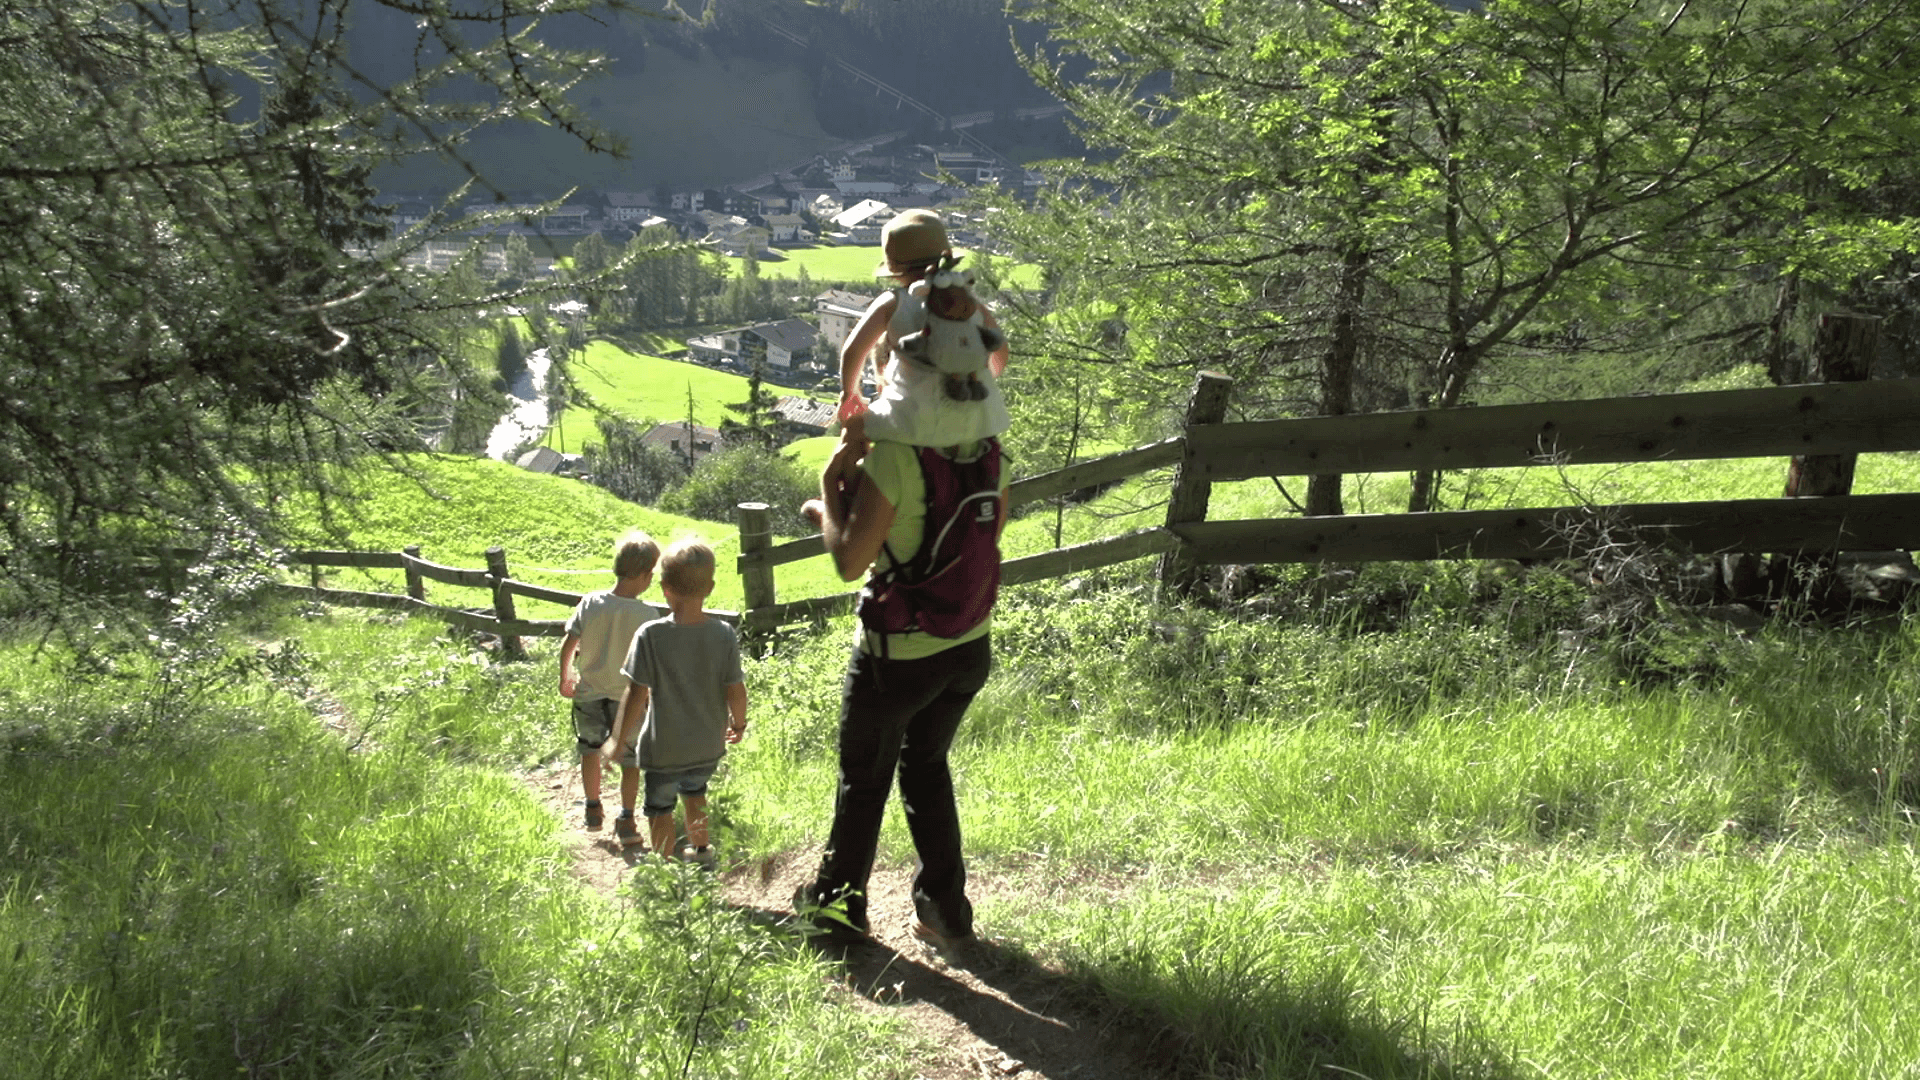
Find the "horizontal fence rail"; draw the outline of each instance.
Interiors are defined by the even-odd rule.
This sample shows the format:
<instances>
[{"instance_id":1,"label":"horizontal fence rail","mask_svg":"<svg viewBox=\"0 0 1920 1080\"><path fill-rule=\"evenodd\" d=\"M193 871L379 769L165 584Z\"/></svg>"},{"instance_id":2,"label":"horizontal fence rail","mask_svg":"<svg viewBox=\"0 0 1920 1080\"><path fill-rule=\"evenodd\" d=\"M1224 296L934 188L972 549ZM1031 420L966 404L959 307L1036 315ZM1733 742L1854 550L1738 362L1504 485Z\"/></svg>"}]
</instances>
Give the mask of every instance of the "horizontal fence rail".
<instances>
[{"instance_id":1,"label":"horizontal fence rail","mask_svg":"<svg viewBox=\"0 0 1920 1080\"><path fill-rule=\"evenodd\" d=\"M1572 556L1597 524L1634 530L1639 539L1699 554L1741 552L1805 553L1906 549L1920 542L1920 494L1890 494L1823 498L1674 503L1512 510L1492 510L1205 522L1173 526L1170 530L1193 547L1196 559L1209 563L1356 562L1449 559L1540 559Z\"/></svg>"},{"instance_id":2,"label":"horizontal fence rail","mask_svg":"<svg viewBox=\"0 0 1920 1080\"><path fill-rule=\"evenodd\" d=\"M510 654L524 655L518 639L525 636L564 637L567 619L523 619L514 614L511 598L517 596L573 607L587 594L504 577L505 552L496 546L486 554L501 570L454 567L421 559L412 548L405 552L381 552L306 550L289 552L287 562L312 568L313 585L278 584L278 591L334 605L398 610L429 617L472 631L499 635ZM405 570L408 575L408 594L328 588L319 584L322 567ZM492 604L487 609L452 607L425 601L420 579L461 587L485 589L492 593ZM740 621L738 612L711 609L708 614L731 623Z\"/></svg>"},{"instance_id":3,"label":"horizontal fence rail","mask_svg":"<svg viewBox=\"0 0 1920 1080\"><path fill-rule=\"evenodd\" d=\"M1335 416L1197 426L1187 433L1188 458L1211 482L1270 476L1511 467L1891 451L1920 449L1920 380L1887 380L1565 402Z\"/></svg>"}]
</instances>

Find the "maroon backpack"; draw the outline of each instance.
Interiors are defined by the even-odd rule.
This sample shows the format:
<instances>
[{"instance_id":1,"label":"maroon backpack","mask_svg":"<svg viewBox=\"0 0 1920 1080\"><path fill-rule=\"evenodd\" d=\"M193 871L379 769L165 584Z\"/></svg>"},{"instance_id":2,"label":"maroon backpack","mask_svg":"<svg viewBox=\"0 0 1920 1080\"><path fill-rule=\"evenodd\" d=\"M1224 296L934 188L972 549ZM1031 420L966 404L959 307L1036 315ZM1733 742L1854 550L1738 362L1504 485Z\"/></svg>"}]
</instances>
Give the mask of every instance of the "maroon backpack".
<instances>
[{"instance_id":1,"label":"maroon backpack","mask_svg":"<svg viewBox=\"0 0 1920 1080\"><path fill-rule=\"evenodd\" d=\"M888 548L889 570L875 570L861 591L856 609L862 625L879 635L920 631L939 637L956 637L979 624L993 608L1000 578L1000 556L998 541L1002 456L998 439L987 439L987 450L971 462L957 462L931 447L917 448L926 491L925 529L918 553L903 562Z\"/></svg>"}]
</instances>

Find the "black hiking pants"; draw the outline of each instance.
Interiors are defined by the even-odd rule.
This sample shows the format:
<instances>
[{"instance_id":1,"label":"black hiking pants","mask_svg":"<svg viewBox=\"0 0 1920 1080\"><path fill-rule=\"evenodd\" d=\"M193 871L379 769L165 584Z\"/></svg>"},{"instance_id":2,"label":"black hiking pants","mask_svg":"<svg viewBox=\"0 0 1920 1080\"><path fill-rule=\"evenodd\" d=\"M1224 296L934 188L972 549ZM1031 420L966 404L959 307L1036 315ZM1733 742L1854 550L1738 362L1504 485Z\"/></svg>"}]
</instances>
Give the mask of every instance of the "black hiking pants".
<instances>
[{"instance_id":1,"label":"black hiking pants","mask_svg":"<svg viewBox=\"0 0 1920 1080\"><path fill-rule=\"evenodd\" d=\"M839 732L839 783L827 848L810 893L815 903L830 903L844 896L849 921L863 932L868 929L866 891L886 804L896 772L911 837L919 857L912 888L916 915L938 932L959 937L972 932L972 907L965 894L965 872L958 815L947 754L970 702L985 685L991 666L991 649L987 635L934 655L912 660L884 659L855 648L845 680Z\"/></svg>"}]
</instances>

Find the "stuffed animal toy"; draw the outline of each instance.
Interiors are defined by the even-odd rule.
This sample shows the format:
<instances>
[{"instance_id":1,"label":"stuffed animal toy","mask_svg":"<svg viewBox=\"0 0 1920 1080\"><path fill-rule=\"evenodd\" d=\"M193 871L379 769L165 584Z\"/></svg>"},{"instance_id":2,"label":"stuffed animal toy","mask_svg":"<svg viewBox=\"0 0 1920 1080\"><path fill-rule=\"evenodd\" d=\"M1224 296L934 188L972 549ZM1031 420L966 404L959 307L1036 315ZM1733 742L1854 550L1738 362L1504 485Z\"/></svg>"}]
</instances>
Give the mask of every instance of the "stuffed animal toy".
<instances>
[{"instance_id":1,"label":"stuffed animal toy","mask_svg":"<svg viewBox=\"0 0 1920 1080\"><path fill-rule=\"evenodd\" d=\"M901 356L940 372L943 396L954 402L983 401L989 392L984 379L989 355L1005 343L1004 334L984 324L984 316L972 294L973 274L955 268L959 257L949 255L935 272L908 287L895 315L893 324L919 327L897 338Z\"/></svg>"},{"instance_id":2,"label":"stuffed animal toy","mask_svg":"<svg viewBox=\"0 0 1920 1080\"><path fill-rule=\"evenodd\" d=\"M880 395L864 410L863 429L865 437L926 446L952 446L1001 434L1011 426L1006 406L989 367L989 355L1004 345L1004 335L985 324L985 311L971 295L971 275L955 270L956 257L946 257L932 274L901 291L887 330L892 344Z\"/></svg>"}]
</instances>

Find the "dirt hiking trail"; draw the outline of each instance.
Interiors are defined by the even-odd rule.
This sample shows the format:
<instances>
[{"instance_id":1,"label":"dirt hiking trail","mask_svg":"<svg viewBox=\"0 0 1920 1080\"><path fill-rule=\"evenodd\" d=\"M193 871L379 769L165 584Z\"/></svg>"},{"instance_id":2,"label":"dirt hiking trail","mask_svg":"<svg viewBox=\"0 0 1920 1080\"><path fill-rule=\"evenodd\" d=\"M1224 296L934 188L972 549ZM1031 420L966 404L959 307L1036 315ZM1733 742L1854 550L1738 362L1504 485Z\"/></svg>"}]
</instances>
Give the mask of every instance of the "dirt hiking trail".
<instances>
[{"instance_id":1,"label":"dirt hiking trail","mask_svg":"<svg viewBox=\"0 0 1920 1080\"><path fill-rule=\"evenodd\" d=\"M985 937L963 951L944 956L911 936L910 866L877 865L870 886L871 942L845 947L816 944L837 974L832 989L847 1005L903 1018L913 1035L916 1080L1158 1080L1196 1073L1182 1062L1178 1037L1161 1025L1101 1003L1083 984L1034 962L1022 952L993 942L991 927L980 927ZM576 873L611 900L630 869L646 855L643 848L622 849L612 833L613 803L602 831L583 829L577 770L558 769L530 774L525 782L560 821L572 851ZM721 861L722 901L758 920L785 925L791 918L791 894L812 873L820 853L799 849L736 865ZM1014 890L1012 882L977 874L968 880L975 902Z\"/></svg>"}]
</instances>

